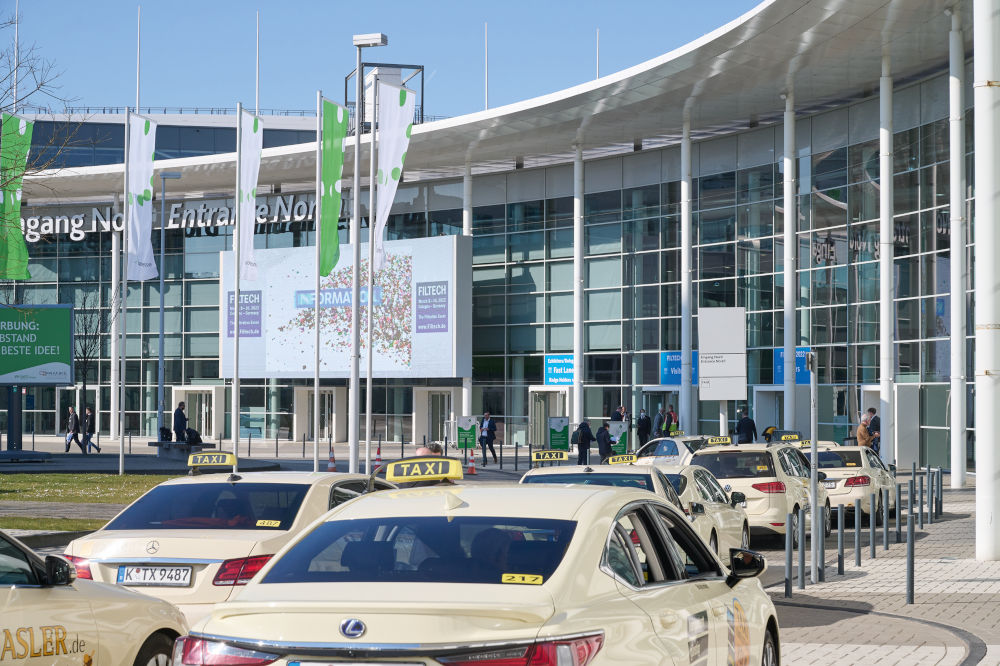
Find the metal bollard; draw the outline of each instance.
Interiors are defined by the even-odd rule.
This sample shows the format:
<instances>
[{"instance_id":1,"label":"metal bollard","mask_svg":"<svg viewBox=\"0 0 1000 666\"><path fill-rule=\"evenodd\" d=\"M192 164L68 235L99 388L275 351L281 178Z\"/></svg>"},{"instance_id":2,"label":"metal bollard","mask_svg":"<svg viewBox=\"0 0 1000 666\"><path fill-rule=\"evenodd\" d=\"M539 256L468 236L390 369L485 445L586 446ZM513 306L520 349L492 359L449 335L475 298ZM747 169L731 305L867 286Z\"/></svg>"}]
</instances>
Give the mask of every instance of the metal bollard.
<instances>
[{"instance_id":1,"label":"metal bollard","mask_svg":"<svg viewBox=\"0 0 1000 666\"><path fill-rule=\"evenodd\" d=\"M855 541L854 545L855 555L855 566L861 567L861 523L862 517L861 500L856 498L855 503L854 519L855 525Z\"/></svg>"},{"instance_id":2,"label":"metal bollard","mask_svg":"<svg viewBox=\"0 0 1000 666\"><path fill-rule=\"evenodd\" d=\"M916 478L917 464L915 460L912 464L911 478L915 480Z\"/></svg>"},{"instance_id":3,"label":"metal bollard","mask_svg":"<svg viewBox=\"0 0 1000 666\"><path fill-rule=\"evenodd\" d=\"M515 441L514 458L514 470L517 471L518 469L518 445Z\"/></svg>"},{"instance_id":4,"label":"metal bollard","mask_svg":"<svg viewBox=\"0 0 1000 666\"><path fill-rule=\"evenodd\" d=\"M943 469L939 467L938 472L938 516L940 517L943 513Z\"/></svg>"},{"instance_id":5,"label":"metal bollard","mask_svg":"<svg viewBox=\"0 0 1000 666\"><path fill-rule=\"evenodd\" d=\"M883 536L882 541L884 550L889 550L889 489L883 489Z\"/></svg>"},{"instance_id":6,"label":"metal bollard","mask_svg":"<svg viewBox=\"0 0 1000 666\"><path fill-rule=\"evenodd\" d=\"M404 443L405 439L401 434L400 447L400 457L401 459L405 457L404 448Z\"/></svg>"},{"instance_id":7,"label":"metal bollard","mask_svg":"<svg viewBox=\"0 0 1000 666\"><path fill-rule=\"evenodd\" d=\"M924 515L923 511L924 503L924 477L920 476L918 479L919 491L919 499L917 507L918 523L919 529L924 530Z\"/></svg>"},{"instance_id":8,"label":"metal bollard","mask_svg":"<svg viewBox=\"0 0 1000 666\"><path fill-rule=\"evenodd\" d=\"M129 444L129 454L133 453L132 452L132 434L130 430L128 434Z\"/></svg>"},{"instance_id":9,"label":"metal bollard","mask_svg":"<svg viewBox=\"0 0 1000 666\"><path fill-rule=\"evenodd\" d=\"M819 531L820 537L819 542L817 567L818 577L818 582L825 582L825 527ZM825 515L825 507L823 511Z\"/></svg>"},{"instance_id":10,"label":"metal bollard","mask_svg":"<svg viewBox=\"0 0 1000 666\"><path fill-rule=\"evenodd\" d=\"M791 598L792 594L793 540L793 534L791 528L793 514L787 513L785 543L785 567L784 594L785 598Z\"/></svg>"},{"instance_id":11,"label":"metal bollard","mask_svg":"<svg viewBox=\"0 0 1000 666\"><path fill-rule=\"evenodd\" d=\"M35 451L35 433L33 428L31 435L32 433L32 451Z\"/></svg>"},{"instance_id":12,"label":"metal bollard","mask_svg":"<svg viewBox=\"0 0 1000 666\"><path fill-rule=\"evenodd\" d=\"M871 559L876 559L876 540L877 542L876 525L878 512L877 511L876 496L875 492L870 494L869 531L869 550Z\"/></svg>"},{"instance_id":13,"label":"metal bollard","mask_svg":"<svg viewBox=\"0 0 1000 666\"><path fill-rule=\"evenodd\" d=\"M503 467L503 441L499 439L499 467L502 471Z\"/></svg>"},{"instance_id":14,"label":"metal bollard","mask_svg":"<svg viewBox=\"0 0 1000 666\"><path fill-rule=\"evenodd\" d=\"M247 455L248 459L251 455L252 439L252 432L248 432L248 444Z\"/></svg>"},{"instance_id":15,"label":"metal bollard","mask_svg":"<svg viewBox=\"0 0 1000 666\"><path fill-rule=\"evenodd\" d=\"M427 441L427 436L425 435L423 435L423 446L426 447Z\"/></svg>"},{"instance_id":16,"label":"metal bollard","mask_svg":"<svg viewBox=\"0 0 1000 666\"><path fill-rule=\"evenodd\" d=\"M278 447L278 439L277 428L275 431L275 458L279 458Z\"/></svg>"},{"instance_id":17,"label":"metal bollard","mask_svg":"<svg viewBox=\"0 0 1000 666\"><path fill-rule=\"evenodd\" d=\"M913 502L915 494L915 481L911 478L908 482L907 507L907 513L911 515L913 514Z\"/></svg>"},{"instance_id":18,"label":"metal bollard","mask_svg":"<svg viewBox=\"0 0 1000 666\"><path fill-rule=\"evenodd\" d=\"M845 506L842 504L838 504L838 529L837 542L838 548L837 571L838 575L844 575L844 536L845 514Z\"/></svg>"},{"instance_id":19,"label":"metal bollard","mask_svg":"<svg viewBox=\"0 0 1000 666\"><path fill-rule=\"evenodd\" d=\"M532 461L532 452L533 446L530 440L529 441L528 445L529 451L529 459L528 457L529 465L529 469L535 468L534 467L534 465Z\"/></svg>"},{"instance_id":20,"label":"metal bollard","mask_svg":"<svg viewBox=\"0 0 1000 666\"><path fill-rule=\"evenodd\" d=\"M798 583L799 589L805 589L806 585L805 578L805 570L806 566L805 551L806 529L805 525L806 519L806 512L804 508L800 508L799 513L798 532L799 530L798 541L799 554L798 565Z\"/></svg>"},{"instance_id":21,"label":"metal bollard","mask_svg":"<svg viewBox=\"0 0 1000 666\"><path fill-rule=\"evenodd\" d=\"M305 458L305 442L306 438L305 433L303 433L302 438L302 457Z\"/></svg>"},{"instance_id":22,"label":"metal bollard","mask_svg":"<svg viewBox=\"0 0 1000 666\"><path fill-rule=\"evenodd\" d=\"M915 539L913 514L907 515L907 551L906 574L906 603L910 605L914 604L914 543Z\"/></svg>"},{"instance_id":23,"label":"metal bollard","mask_svg":"<svg viewBox=\"0 0 1000 666\"><path fill-rule=\"evenodd\" d=\"M927 524L933 524L933 516L931 515L931 511L933 492L933 479L930 466L928 464L925 475L927 480L926 484L927 494L927 502L926 506L927 516Z\"/></svg>"},{"instance_id":24,"label":"metal bollard","mask_svg":"<svg viewBox=\"0 0 1000 666\"><path fill-rule=\"evenodd\" d=\"M897 483L895 490L895 499L896 539L895 541L897 544L902 542L901 526L902 510L902 484Z\"/></svg>"}]
</instances>

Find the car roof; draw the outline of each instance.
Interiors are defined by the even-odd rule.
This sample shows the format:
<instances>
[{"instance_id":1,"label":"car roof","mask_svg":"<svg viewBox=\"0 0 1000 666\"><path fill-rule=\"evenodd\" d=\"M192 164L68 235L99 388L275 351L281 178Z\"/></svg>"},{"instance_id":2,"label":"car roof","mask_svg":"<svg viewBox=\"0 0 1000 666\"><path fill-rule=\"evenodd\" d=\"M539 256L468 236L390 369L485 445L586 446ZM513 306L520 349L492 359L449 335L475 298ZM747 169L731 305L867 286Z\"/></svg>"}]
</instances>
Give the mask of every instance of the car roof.
<instances>
[{"instance_id":1,"label":"car roof","mask_svg":"<svg viewBox=\"0 0 1000 666\"><path fill-rule=\"evenodd\" d=\"M726 452L742 452L753 451L760 452L779 448L783 446L789 446L790 443L782 443L770 445L763 443L748 443L750 444L730 445L721 445L700 449L692 454L696 457L703 454L714 454Z\"/></svg>"},{"instance_id":2,"label":"car roof","mask_svg":"<svg viewBox=\"0 0 1000 666\"><path fill-rule=\"evenodd\" d=\"M613 465L576 465L545 467L530 470L524 475L538 476L563 473L574 474L583 474L596 473L609 474L650 473L656 469L656 465L639 463L626 463Z\"/></svg>"},{"instance_id":3,"label":"car roof","mask_svg":"<svg viewBox=\"0 0 1000 666\"><path fill-rule=\"evenodd\" d=\"M196 475L179 477L167 480L162 485L196 484L225 482L234 483L273 483L313 485L327 481L352 480L366 480L368 475L330 472L265 471L267 472L236 472L239 479L231 480L232 472L218 473L204 473Z\"/></svg>"},{"instance_id":4,"label":"car roof","mask_svg":"<svg viewBox=\"0 0 1000 666\"><path fill-rule=\"evenodd\" d=\"M420 517L429 516L453 516L498 515L498 508L502 507L503 515L509 517L525 517L564 520L576 520L582 516L600 514L599 508L607 503L624 504L630 501L649 501L658 497L647 490L609 486L585 485L514 484L502 486L483 486L478 485L444 485L383 491L367 495L342 505L326 516L326 521L393 517L403 515Z\"/></svg>"}]
</instances>

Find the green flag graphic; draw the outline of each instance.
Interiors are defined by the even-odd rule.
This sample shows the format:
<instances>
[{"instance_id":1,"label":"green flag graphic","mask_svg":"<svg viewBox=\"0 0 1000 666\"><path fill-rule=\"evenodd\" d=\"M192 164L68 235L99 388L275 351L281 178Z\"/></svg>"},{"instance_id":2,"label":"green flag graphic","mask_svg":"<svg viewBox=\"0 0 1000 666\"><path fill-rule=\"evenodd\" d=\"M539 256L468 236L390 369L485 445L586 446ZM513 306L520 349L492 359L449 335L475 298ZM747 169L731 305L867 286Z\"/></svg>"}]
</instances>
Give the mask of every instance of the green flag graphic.
<instances>
[{"instance_id":1,"label":"green flag graphic","mask_svg":"<svg viewBox=\"0 0 1000 666\"><path fill-rule=\"evenodd\" d=\"M12 115L4 113L2 117L2 133L0 133L0 184L2 191L2 201L0 201L0 279L29 279L27 250L20 224L20 213L22 193L22 183L32 136L33 123Z\"/></svg>"},{"instance_id":2,"label":"green flag graphic","mask_svg":"<svg viewBox=\"0 0 1000 666\"><path fill-rule=\"evenodd\" d=\"M320 275L327 276L333 271L339 261L340 253L338 226L342 201L342 178L344 163L344 146L348 128L348 113L346 108L324 99L322 110L321 182L322 189L320 197L321 222Z\"/></svg>"}]
</instances>

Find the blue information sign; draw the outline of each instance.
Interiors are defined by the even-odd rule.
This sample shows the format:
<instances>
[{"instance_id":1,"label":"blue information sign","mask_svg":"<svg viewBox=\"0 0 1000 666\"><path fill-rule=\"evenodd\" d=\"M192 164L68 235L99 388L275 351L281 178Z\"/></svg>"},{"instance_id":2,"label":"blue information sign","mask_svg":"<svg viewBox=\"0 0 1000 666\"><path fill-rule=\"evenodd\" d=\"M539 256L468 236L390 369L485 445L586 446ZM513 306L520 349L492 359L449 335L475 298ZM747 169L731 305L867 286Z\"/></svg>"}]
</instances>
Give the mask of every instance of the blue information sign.
<instances>
[{"instance_id":1,"label":"blue information sign","mask_svg":"<svg viewBox=\"0 0 1000 666\"><path fill-rule=\"evenodd\" d=\"M559 354L557 355L546 355L544 365L544 385L572 385L574 379L573 354Z\"/></svg>"},{"instance_id":2,"label":"blue information sign","mask_svg":"<svg viewBox=\"0 0 1000 666\"><path fill-rule=\"evenodd\" d=\"M681 385L681 351L666 351L660 353L660 385ZM692 385L698 386L698 352L692 349Z\"/></svg>"},{"instance_id":3,"label":"blue information sign","mask_svg":"<svg viewBox=\"0 0 1000 666\"><path fill-rule=\"evenodd\" d=\"M810 374L806 366L806 354L810 351L810 347L796 347L795 382L798 385L808 385L810 382ZM784 348L774 348L773 353L774 379L774 384L784 384Z\"/></svg>"}]
</instances>

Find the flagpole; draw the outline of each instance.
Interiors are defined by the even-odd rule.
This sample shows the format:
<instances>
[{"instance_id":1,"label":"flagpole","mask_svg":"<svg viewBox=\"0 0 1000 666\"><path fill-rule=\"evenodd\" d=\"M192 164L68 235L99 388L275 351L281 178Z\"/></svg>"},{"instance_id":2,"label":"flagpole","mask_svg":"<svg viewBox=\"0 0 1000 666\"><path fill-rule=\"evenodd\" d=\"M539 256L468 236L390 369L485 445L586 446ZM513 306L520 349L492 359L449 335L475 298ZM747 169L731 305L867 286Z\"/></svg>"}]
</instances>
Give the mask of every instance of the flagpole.
<instances>
[{"instance_id":1,"label":"flagpole","mask_svg":"<svg viewBox=\"0 0 1000 666\"><path fill-rule=\"evenodd\" d=\"M141 113L140 102L140 71L141 39L141 4L137 8L137 38L136 81L136 113Z\"/></svg>"},{"instance_id":2,"label":"flagpole","mask_svg":"<svg viewBox=\"0 0 1000 666\"><path fill-rule=\"evenodd\" d=\"M260 52L259 48L260 26L260 12L257 10L256 17L256 62L255 85L255 116L259 115L259 93L260 71L260 60L259 56Z\"/></svg>"},{"instance_id":3,"label":"flagpole","mask_svg":"<svg viewBox=\"0 0 1000 666\"><path fill-rule=\"evenodd\" d=\"M376 69L372 81L373 92L372 96L373 104L370 140L369 218L368 267L367 330L366 407L365 471L370 474L371 466L372 394L372 373L374 346L373 331L373 323L374 239L376 224L376 158L377 154L376 131L378 116L378 74Z\"/></svg>"},{"instance_id":4,"label":"flagpole","mask_svg":"<svg viewBox=\"0 0 1000 666\"><path fill-rule=\"evenodd\" d=\"M15 7L15 18L14 25L15 29L14 44L14 57L13 80L13 109L12 113L16 114L18 105L18 79L19 57L19 0L16 0Z\"/></svg>"},{"instance_id":5,"label":"flagpole","mask_svg":"<svg viewBox=\"0 0 1000 666\"><path fill-rule=\"evenodd\" d=\"M240 203L241 197L240 184L242 152L242 104L237 102L237 112L236 133L237 137L236 152L236 190L234 215L235 219L234 231L232 236L234 253L234 277L233 326L234 350L233 359L234 363L231 418L232 424L234 463L233 468L234 473L238 471L238 454L240 415L239 353L240 341L240 274L241 270L240 233L242 222L240 212Z\"/></svg>"},{"instance_id":6,"label":"flagpole","mask_svg":"<svg viewBox=\"0 0 1000 666\"><path fill-rule=\"evenodd\" d=\"M127 321L128 249L128 230L130 218L129 179L130 111L126 106L125 113L124 163L124 208L122 238L121 296L120 327L121 332L119 360L121 366L119 372L119 416L120 420L119 431L119 475L124 475L125 429L126 425L125 410L125 397L127 358Z\"/></svg>"},{"instance_id":7,"label":"flagpole","mask_svg":"<svg viewBox=\"0 0 1000 666\"><path fill-rule=\"evenodd\" d=\"M352 280L351 319L350 333L351 339L351 355L349 389L349 415L348 432L349 454L349 473L357 473L358 469L359 385L359 313L360 287L359 282L360 244L360 145L362 129L362 111L364 104L362 85L363 73L361 59L361 46L357 50L355 98L355 126L352 201L353 217L350 229L350 242L352 246Z\"/></svg>"},{"instance_id":8,"label":"flagpole","mask_svg":"<svg viewBox=\"0 0 1000 666\"><path fill-rule=\"evenodd\" d=\"M321 177L322 173L322 92L318 89L317 94L316 149L316 177L315 212L314 216L316 233L315 252L316 273L314 306L315 332L314 385L314 410L313 429L314 439L313 472L319 472L319 461L318 450L320 415L320 329L321 325L320 310L321 229L322 187Z\"/></svg>"}]
</instances>

